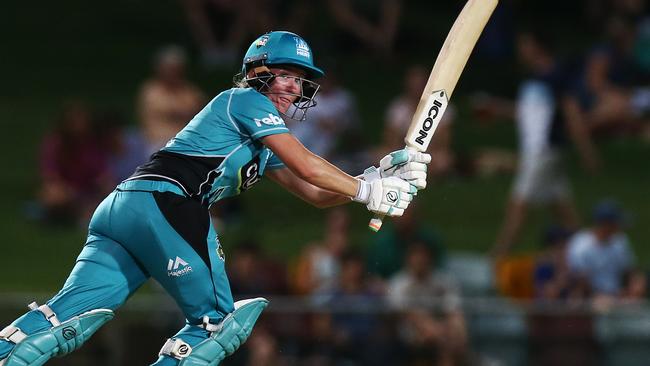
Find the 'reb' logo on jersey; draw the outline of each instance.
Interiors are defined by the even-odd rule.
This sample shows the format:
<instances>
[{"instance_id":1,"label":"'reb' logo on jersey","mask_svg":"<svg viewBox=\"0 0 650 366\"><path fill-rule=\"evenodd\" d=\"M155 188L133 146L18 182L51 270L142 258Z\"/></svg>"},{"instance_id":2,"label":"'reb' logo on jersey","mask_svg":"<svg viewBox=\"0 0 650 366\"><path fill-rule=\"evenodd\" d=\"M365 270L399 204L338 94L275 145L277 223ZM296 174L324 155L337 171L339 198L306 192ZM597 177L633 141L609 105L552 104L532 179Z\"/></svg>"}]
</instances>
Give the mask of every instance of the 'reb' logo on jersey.
<instances>
[{"instance_id":1,"label":"'reb' logo on jersey","mask_svg":"<svg viewBox=\"0 0 650 366\"><path fill-rule=\"evenodd\" d=\"M271 113L269 113L267 117L260 119L255 118L254 121L256 123L257 127L262 127L263 125L272 126L280 126L278 125L284 126L285 124L282 118Z\"/></svg>"}]
</instances>

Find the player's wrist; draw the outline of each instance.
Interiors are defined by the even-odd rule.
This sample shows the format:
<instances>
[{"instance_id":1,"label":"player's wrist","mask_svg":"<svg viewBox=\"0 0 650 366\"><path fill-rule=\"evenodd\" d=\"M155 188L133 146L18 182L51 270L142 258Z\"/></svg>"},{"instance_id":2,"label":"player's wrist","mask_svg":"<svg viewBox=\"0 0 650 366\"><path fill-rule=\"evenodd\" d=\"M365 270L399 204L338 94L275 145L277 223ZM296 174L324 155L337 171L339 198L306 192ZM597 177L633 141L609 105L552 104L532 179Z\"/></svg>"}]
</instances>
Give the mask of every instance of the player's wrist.
<instances>
[{"instance_id":1,"label":"player's wrist","mask_svg":"<svg viewBox=\"0 0 650 366\"><path fill-rule=\"evenodd\" d=\"M370 199L371 187L371 183L360 179L357 179L358 183L357 191L356 195L352 198L353 201L362 203L366 204L368 203Z\"/></svg>"}]
</instances>

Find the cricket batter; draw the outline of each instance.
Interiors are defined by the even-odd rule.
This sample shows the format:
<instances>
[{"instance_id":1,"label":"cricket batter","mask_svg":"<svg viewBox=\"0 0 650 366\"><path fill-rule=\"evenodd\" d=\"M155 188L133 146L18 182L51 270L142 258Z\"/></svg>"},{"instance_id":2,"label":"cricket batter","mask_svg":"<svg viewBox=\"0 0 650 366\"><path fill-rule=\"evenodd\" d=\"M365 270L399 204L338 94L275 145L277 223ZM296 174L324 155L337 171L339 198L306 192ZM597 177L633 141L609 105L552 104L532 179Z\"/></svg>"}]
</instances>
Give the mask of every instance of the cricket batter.
<instances>
[{"instance_id":1,"label":"cricket batter","mask_svg":"<svg viewBox=\"0 0 650 366\"><path fill-rule=\"evenodd\" d=\"M268 302L262 298L243 300L234 304L225 270L223 253L217 234L211 224L208 208L223 198L237 195L249 189L265 175L305 201L322 208L354 201L362 203L373 213L400 217L418 190L426 186L426 165L430 160L430 155L402 150L387 155L373 173L357 178L348 175L304 147L286 128L283 117L302 120L319 88L313 80L323 76L323 71L314 65L312 50L302 38L290 32L276 31L262 35L253 42L244 56L241 77L234 87L222 92L206 105L166 146L156 153L129 178L121 183L97 208L90 222L87 240L68 279L59 293L43 305L32 303L28 312L0 331L0 366L42 365L53 356L63 356L77 349L104 324L113 318L113 311L119 307L151 276L158 281L176 301L186 317L186 325L163 345L155 365L215 365L234 352L249 336L258 317Z\"/></svg>"}]
</instances>

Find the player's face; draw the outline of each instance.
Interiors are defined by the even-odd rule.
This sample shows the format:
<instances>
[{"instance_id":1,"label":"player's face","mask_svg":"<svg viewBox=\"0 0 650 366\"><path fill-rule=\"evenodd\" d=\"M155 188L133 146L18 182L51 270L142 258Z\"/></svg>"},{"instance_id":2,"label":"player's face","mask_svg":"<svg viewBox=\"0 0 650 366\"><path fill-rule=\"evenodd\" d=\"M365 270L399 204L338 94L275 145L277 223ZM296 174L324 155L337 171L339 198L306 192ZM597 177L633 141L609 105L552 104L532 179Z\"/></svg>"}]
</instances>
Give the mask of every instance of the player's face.
<instances>
[{"instance_id":1,"label":"player's face","mask_svg":"<svg viewBox=\"0 0 650 366\"><path fill-rule=\"evenodd\" d=\"M281 113L286 113L289 108L299 97L302 90L301 85L302 81L300 80L306 76L305 72L296 68L270 68L270 70L275 76L266 95Z\"/></svg>"}]
</instances>

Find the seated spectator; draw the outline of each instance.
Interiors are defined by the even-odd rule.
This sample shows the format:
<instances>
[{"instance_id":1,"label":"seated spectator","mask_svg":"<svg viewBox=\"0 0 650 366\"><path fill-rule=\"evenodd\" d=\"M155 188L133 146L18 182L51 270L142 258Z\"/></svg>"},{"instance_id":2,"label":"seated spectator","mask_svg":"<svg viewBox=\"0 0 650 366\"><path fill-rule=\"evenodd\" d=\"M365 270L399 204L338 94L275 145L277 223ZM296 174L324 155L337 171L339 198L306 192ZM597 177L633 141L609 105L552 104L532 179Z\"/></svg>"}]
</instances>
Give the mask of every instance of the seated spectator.
<instances>
[{"instance_id":1,"label":"seated spectator","mask_svg":"<svg viewBox=\"0 0 650 366\"><path fill-rule=\"evenodd\" d=\"M416 202L413 202L401 217L396 217L385 221L380 231L372 234L368 245L367 264L368 270L384 279L390 278L403 267L407 249L405 244L416 241L425 243L432 254L432 266L438 268L444 267L446 256L446 249L443 244L442 240L432 226L425 223L420 220L421 215Z\"/></svg>"},{"instance_id":2,"label":"seated spectator","mask_svg":"<svg viewBox=\"0 0 650 366\"><path fill-rule=\"evenodd\" d=\"M453 280L433 267L431 253L424 243L415 241L409 243L404 268L390 279L388 286L388 301L394 308L402 313L402 318L398 326L399 337L405 348L412 364L456 365L466 360L469 354L468 349L468 342L464 316L461 307L461 299L458 286Z\"/></svg>"},{"instance_id":3,"label":"seated spectator","mask_svg":"<svg viewBox=\"0 0 650 366\"><path fill-rule=\"evenodd\" d=\"M345 171L356 173L363 170L370 164L369 159L358 159L358 153L362 152L359 133L360 121L355 96L341 84L335 71L328 71L327 77L323 79L318 93L315 98L316 105L306 115L305 121L299 122L288 120L291 125L291 131L309 150L335 163Z\"/></svg>"},{"instance_id":4,"label":"seated spectator","mask_svg":"<svg viewBox=\"0 0 650 366\"><path fill-rule=\"evenodd\" d=\"M95 131L90 109L83 103L76 100L66 105L53 131L44 138L40 150L40 167L41 183L39 195L39 200L43 210L44 219L51 222L70 222L86 225L91 213L104 195L114 187L107 164L108 153L102 147L101 140Z\"/></svg>"},{"instance_id":5,"label":"seated spectator","mask_svg":"<svg viewBox=\"0 0 650 366\"><path fill-rule=\"evenodd\" d=\"M108 154L107 163L111 178L117 184L132 175L137 167L147 161L147 156L145 143L141 131L134 126L128 126L123 116L120 112L113 110L107 110L98 114L97 121L106 150Z\"/></svg>"},{"instance_id":6,"label":"seated spectator","mask_svg":"<svg viewBox=\"0 0 650 366\"><path fill-rule=\"evenodd\" d=\"M622 280L622 289L619 297L622 304L637 304L642 303L646 300L648 287L648 278L646 273L639 269L634 269L625 273Z\"/></svg>"},{"instance_id":7,"label":"seated spectator","mask_svg":"<svg viewBox=\"0 0 650 366\"><path fill-rule=\"evenodd\" d=\"M590 51L586 58L583 75L575 88L581 112L590 129L595 133L605 136L628 134L635 134L644 127L642 123L642 115L647 113L648 106L644 88L647 87L648 71L643 69L642 62L635 58L635 46L637 39L636 25L628 20L620 16L611 16L606 22L604 40Z\"/></svg>"},{"instance_id":8,"label":"seated spectator","mask_svg":"<svg viewBox=\"0 0 650 366\"><path fill-rule=\"evenodd\" d=\"M230 286L235 300L259 296L278 295L287 293L286 279L287 277L282 265L266 257L257 243L251 240L241 242L233 248L233 254L231 259L227 261Z\"/></svg>"},{"instance_id":9,"label":"seated spectator","mask_svg":"<svg viewBox=\"0 0 650 366\"><path fill-rule=\"evenodd\" d=\"M574 283L571 279L567 262L567 242L571 236L570 231L560 226L551 226L545 230L542 243L544 247L542 253L538 255L535 263L534 276L535 295L538 300L550 300L551 302L559 300L579 300L584 298L588 289L578 283Z\"/></svg>"},{"instance_id":10,"label":"seated spectator","mask_svg":"<svg viewBox=\"0 0 650 366\"><path fill-rule=\"evenodd\" d=\"M138 98L138 106L141 124L147 143L147 152L151 154L161 148L184 127L203 106L205 98L198 88L189 82L185 77L186 58L185 53L180 47L170 46L161 50L156 57L154 67L154 75L142 85Z\"/></svg>"},{"instance_id":11,"label":"seated spectator","mask_svg":"<svg viewBox=\"0 0 650 366\"><path fill-rule=\"evenodd\" d=\"M608 306L616 297L621 292L624 274L634 266L634 255L631 250L627 236L622 230L622 225L624 221L623 214L618 204L612 201L605 200L595 206L592 217L594 226L582 230L575 234L569 242L567 262L572 275L578 279L586 281L589 285L597 305Z\"/></svg>"},{"instance_id":12,"label":"seated spectator","mask_svg":"<svg viewBox=\"0 0 650 366\"><path fill-rule=\"evenodd\" d=\"M320 241L314 242L307 245L303 250L298 260L296 267L296 272L293 277L295 280L293 284L294 290L297 294L308 295L320 292L326 291L334 286L340 273L340 258L349 246L349 227L350 221L349 214L345 208L338 207L328 210L324 238Z\"/></svg>"},{"instance_id":13,"label":"seated spectator","mask_svg":"<svg viewBox=\"0 0 650 366\"><path fill-rule=\"evenodd\" d=\"M329 323L332 328L331 335L336 360L335 364L351 363L355 364L372 365L380 364L388 355L389 350L386 332L380 332L380 318L377 312L379 303L381 305L382 285L369 278L366 273L364 260L360 253L353 251L348 251L342 256L340 274L334 286L330 289L320 294L318 298L323 300L327 307L334 311L330 314L322 314L331 317Z\"/></svg>"},{"instance_id":14,"label":"seated spectator","mask_svg":"<svg viewBox=\"0 0 650 366\"><path fill-rule=\"evenodd\" d=\"M386 120L383 135L383 145L377 155L382 156L388 152L403 148L404 144L404 139L429 76L429 70L422 66L416 65L409 68L404 76L402 93L392 100L386 112ZM433 136L427 151L431 154L432 160L428 167L428 174L434 176L441 176L450 172L455 165L455 158L451 148L451 125L457 114L453 105L449 105Z\"/></svg>"},{"instance_id":15,"label":"seated spectator","mask_svg":"<svg viewBox=\"0 0 650 366\"><path fill-rule=\"evenodd\" d=\"M269 327L262 323L262 326L258 326L251 335L244 347L247 358L245 364L247 366L279 366L288 365L285 359L281 354L278 343L278 341Z\"/></svg>"},{"instance_id":16,"label":"seated spectator","mask_svg":"<svg viewBox=\"0 0 650 366\"><path fill-rule=\"evenodd\" d=\"M535 269L535 255L531 253L524 253L505 256L501 256L495 259L494 264L496 287L501 295L514 299L525 300L533 299L535 295L534 273Z\"/></svg>"}]
</instances>

